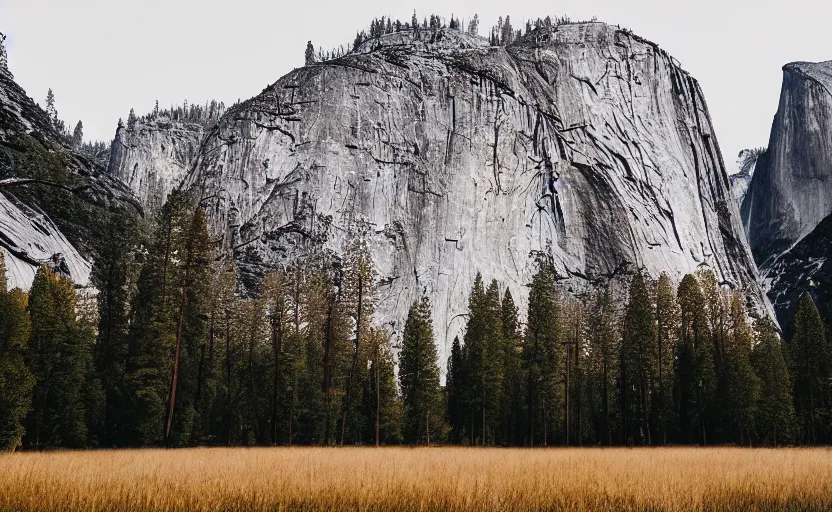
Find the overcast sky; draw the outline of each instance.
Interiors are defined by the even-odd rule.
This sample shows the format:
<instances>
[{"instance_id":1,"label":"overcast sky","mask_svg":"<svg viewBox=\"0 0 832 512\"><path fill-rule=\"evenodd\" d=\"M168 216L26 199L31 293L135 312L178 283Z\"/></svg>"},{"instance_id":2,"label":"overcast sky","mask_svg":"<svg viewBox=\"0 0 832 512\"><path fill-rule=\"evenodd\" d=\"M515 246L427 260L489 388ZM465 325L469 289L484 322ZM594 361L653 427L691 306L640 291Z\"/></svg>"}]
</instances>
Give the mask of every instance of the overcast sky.
<instances>
[{"instance_id":1,"label":"overcast sky","mask_svg":"<svg viewBox=\"0 0 832 512\"><path fill-rule=\"evenodd\" d=\"M509 14L516 28L529 18L566 15L577 20L596 16L602 21L627 27L669 51L702 85L729 170L741 149L767 144L771 121L778 103L782 64L796 60L817 61L832 59L831 2L820 0L771 1L767 0L564 0L552 1L514 0L502 2L487 0L412 0L406 3L383 0L133 0L0 0L0 31L8 34L9 65L17 80L35 100L43 104L48 87L54 88L59 116L73 126L81 118L86 139L111 140L119 117L125 117L132 106L140 114L151 111L157 98L162 106L215 99L229 103L250 97L302 63L307 40L326 49L351 42L357 30L368 27L371 18L384 15L409 21L414 7L421 18L431 13L468 18L478 12L483 36L499 16Z\"/></svg>"}]
</instances>

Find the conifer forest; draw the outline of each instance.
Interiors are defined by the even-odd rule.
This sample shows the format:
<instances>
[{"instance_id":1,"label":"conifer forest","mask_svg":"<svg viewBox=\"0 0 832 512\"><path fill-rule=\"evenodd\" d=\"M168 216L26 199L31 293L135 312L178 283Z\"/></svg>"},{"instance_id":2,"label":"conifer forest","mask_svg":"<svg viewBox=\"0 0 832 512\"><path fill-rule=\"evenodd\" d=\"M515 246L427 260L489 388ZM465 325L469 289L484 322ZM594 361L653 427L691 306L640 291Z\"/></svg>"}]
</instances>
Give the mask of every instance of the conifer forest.
<instances>
[{"instance_id":1,"label":"conifer forest","mask_svg":"<svg viewBox=\"0 0 832 512\"><path fill-rule=\"evenodd\" d=\"M478 277L469 293L465 337L454 339L446 367L440 368L427 297L412 305L401 333L393 336L374 326L374 264L361 237L356 238L343 257L322 253L318 258L264 275L259 298L240 296L233 269L220 261L207 232L203 210L182 194L174 193L140 236L125 238L113 224L111 250L96 265L93 276L101 292L86 313L79 306L72 281L57 269L41 267L28 294L0 280L2 329L0 436L5 449L81 448L88 447L449 444L479 446L639 446L672 444L805 445L830 443L831 358L824 327L810 294L801 299L791 339L782 341L770 319L749 320L740 295L722 288L709 270L686 276L675 286L665 274L655 280L638 271L619 287L610 284L586 296L568 298L559 288L557 273L543 253L536 256L538 270L529 286L529 311L520 312L509 292Z\"/></svg>"}]
</instances>

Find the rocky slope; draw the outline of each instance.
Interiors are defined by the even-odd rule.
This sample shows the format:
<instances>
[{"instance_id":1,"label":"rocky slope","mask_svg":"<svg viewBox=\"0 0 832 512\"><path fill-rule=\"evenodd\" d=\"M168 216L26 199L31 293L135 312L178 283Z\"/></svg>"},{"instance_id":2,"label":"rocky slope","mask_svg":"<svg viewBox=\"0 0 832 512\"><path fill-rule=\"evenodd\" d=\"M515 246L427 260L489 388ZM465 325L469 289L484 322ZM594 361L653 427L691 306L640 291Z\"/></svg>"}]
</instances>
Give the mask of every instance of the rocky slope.
<instances>
[{"instance_id":1,"label":"rocky slope","mask_svg":"<svg viewBox=\"0 0 832 512\"><path fill-rule=\"evenodd\" d=\"M742 214L750 245L758 262L765 267L768 260L777 256L810 233L832 210L832 61L820 63L796 62L783 67L783 82L779 106L773 122L768 150L758 161L754 176L742 205Z\"/></svg>"},{"instance_id":2,"label":"rocky slope","mask_svg":"<svg viewBox=\"0 0 832 512\"><path fill-rule=\"evenodd\" d=\"M0 65L0 250L4 250L10 286L28 289L38 265L51 264L56 254L62 255L63 267L80 287L88 284L92 257L104 244L102 227L113 214L138 215L142 210L127 188L87 158L70 150L55 131L48 117L14 81L9 71Z\"/></svg>"},{"instance_id":3,"label":"rocky slope","mask_svg":"<svg viewBox=\"0 0 832 512\"><path fill-rule=\"evenodd\" d=\"M426 292L433 305L434 328L442 353L463 327L469 289L478 271L505 284L524 306L533 266L531 251L548 251L573 292L595 282L641 266L654 275L668 271L675 279L704 265L713 269L725 284L743 289L751 307L760 313L767 308L700 86L675 60L651 42L603 23L584 23L537 31L506 47L490 47L486 41L451 30L397 33L370 40L346 57L294 70L252 99L231 109L207 135L185 184L205 201L212 226L232 246L246 285L252 290L265 269L323 246L338 252L350 237L363 232L368 237L379 273L377 313L394 333L401 328L409 304Z\"/></svg>"},{"instance_id":4,"label":"rocky slope","mask_svg":"<svg viewBox=\"0 0 832 512\"><path fill-rule=\"evenodd\" d=\"M108 173L117 178L130 188L148 212L156 211L163 203L168 194L181 183L197 155L199 145L203 138L205 122L195 122L176 120L168 113L164 115L152 115L141 118L132 126L119 125L111 147Z\"/></svg>"}]
</instances>

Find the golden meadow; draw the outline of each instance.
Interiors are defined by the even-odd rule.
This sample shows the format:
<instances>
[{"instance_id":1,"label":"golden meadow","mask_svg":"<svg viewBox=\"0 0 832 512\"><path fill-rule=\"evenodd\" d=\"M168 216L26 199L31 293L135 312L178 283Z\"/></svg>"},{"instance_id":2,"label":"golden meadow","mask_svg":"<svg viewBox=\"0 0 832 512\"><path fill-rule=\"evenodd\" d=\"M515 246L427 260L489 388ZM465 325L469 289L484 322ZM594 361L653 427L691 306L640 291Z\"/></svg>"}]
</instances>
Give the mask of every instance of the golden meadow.
<instances>
[{"instance_id":1,"label":"golden meadow","mask_svg":"<svg viewBox=\"0 0 832 512\"><path fill-rule=\"evenodd\" d=\"M789 449L695 448L586 448L510 449L436 447L432 448L220 448L23 453L0 455L0 510L29 511L385 511L703 511L832 510L832 450L823 448Z\"/></svg>"}]
</instances>

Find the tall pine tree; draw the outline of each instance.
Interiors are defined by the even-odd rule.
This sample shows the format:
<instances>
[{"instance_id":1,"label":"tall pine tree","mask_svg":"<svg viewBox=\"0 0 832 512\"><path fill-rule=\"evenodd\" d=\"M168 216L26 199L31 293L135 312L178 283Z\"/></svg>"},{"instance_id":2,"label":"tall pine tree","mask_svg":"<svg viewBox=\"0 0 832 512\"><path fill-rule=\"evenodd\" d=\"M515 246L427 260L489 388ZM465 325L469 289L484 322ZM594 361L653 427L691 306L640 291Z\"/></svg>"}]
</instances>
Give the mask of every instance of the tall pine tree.
<instances>
[{"instance_id":1,"label":"tall pine tree","mask_svg":"<svg viewBox=\"0 0 832 512\"><path fill-rule=\"evenodd\" d=\"M760 393L755 414L754 426L757 440L763 444L776 446L793 443L795 439L796 421L792 393L791 379L784 356L784 348L771 319L764 318L754 322L755 345L751 354L751 363L756 375L760 380Z\"/></svg>"},{"instance_id":2,"label":"tall pine tree","mask_svg":"<svg viewBox=\"0 0 832 512\"><path fill-rule=\"evenodd\" d=\"M0 250L0 451L12 451L20 446L24 432L24 420L31 407L32 391L35 381L26 361L28 354L30 327L29 316L27 311L28 296L19 289L8 290L3 248Z\"/></svg>"},{"instance_id":3,"label":"tall pine tree","mask_svg":"<svg viewBox=\"0 0 832 512\"><path fill-rule=\"evenodd\" d=\"M639 270L630 281L629 300L626 307L620 359L620 379L621 421L622 425L621 444L652 444L650 420L650 412L653 406L652 395L655 388L655 362L652 356L657 352L654 348L655 336L652 306L645 275Z\"/></svg>"},{"instance_id":4,"label":"tall pine tree","mask_svg":"<svg viewBox=\"0 0 832 512\"><path fill-rule=\"evenodd\" d=\"M812 297L807 292L800 300L796 314L794 334L789 345L789 363L794 386L795 409L802 431L801 440L806 444L824 443L829 442L830 402L830 387L832 383L832 365L830 365L830 349L823 324Z\"/></svg>"},{"instance_id":5,"label":"tall pine tree","mask_svg":"<svg viewBox=\"0 0 832 512\"><path fill-rule=\"evenodd\" d=\"M88 416L89 410L87 382L92 368L91 333L76 317L76 294L72 281L41 266L35 276L29 298L31 325L30 358L32 371L36 380L33 396L33 407L29 416L26 436L29 447L61 447L78 448L86 446L89 441Z\"/></svg>"},{"instance_id":6,"label":"tall pine tree","mask_svg":"<svg viewBox=\"0 0 832 512\"><path fill-rule=\"evenodd\" d=\"M558 415L562 408L562 393L559 389L558 382L560 355L560 327L561 307L556 288L556 273L551 259L544 256L538 256L538 271L533 278L529 295L528 321L524 336L522 356L524 373L527 380L526 392L527 430L528 446L539 444L547 445L558 424Z\"/></svg>"},{"instance_id":7,"label":"tall pine tree","mask_svg":"<svg viewBox=\"0 0 832 512\"><path fill-rule=\"evenodd\" d=\"M410 307L404 330L399 366L399 379L403 400L403 433L405 441L414 444L430 443L431 436L430 427L433 423L430 416L441 416L441 393L437 360L437 352L433 334L430 304L428 298L424 297Z\"/></svg>"},{"instance_id":8,"label":"tall pine tree","mask_svg":"<svg viewBox=\"0 0 832 512\"><path fill-rule=\"evenodd\" d=\"M675 386L678 406L679 426L679 440L684 443L699 442L703 444L707 443L708 422L713 412L716 383L713 342L708 324L708 313L706 300L699 282L695 276L689 274L684 276L678 287L677 297L680 309L680 335L678 343L675 374L676 380Z\"/></svg>"}]
</instances>

